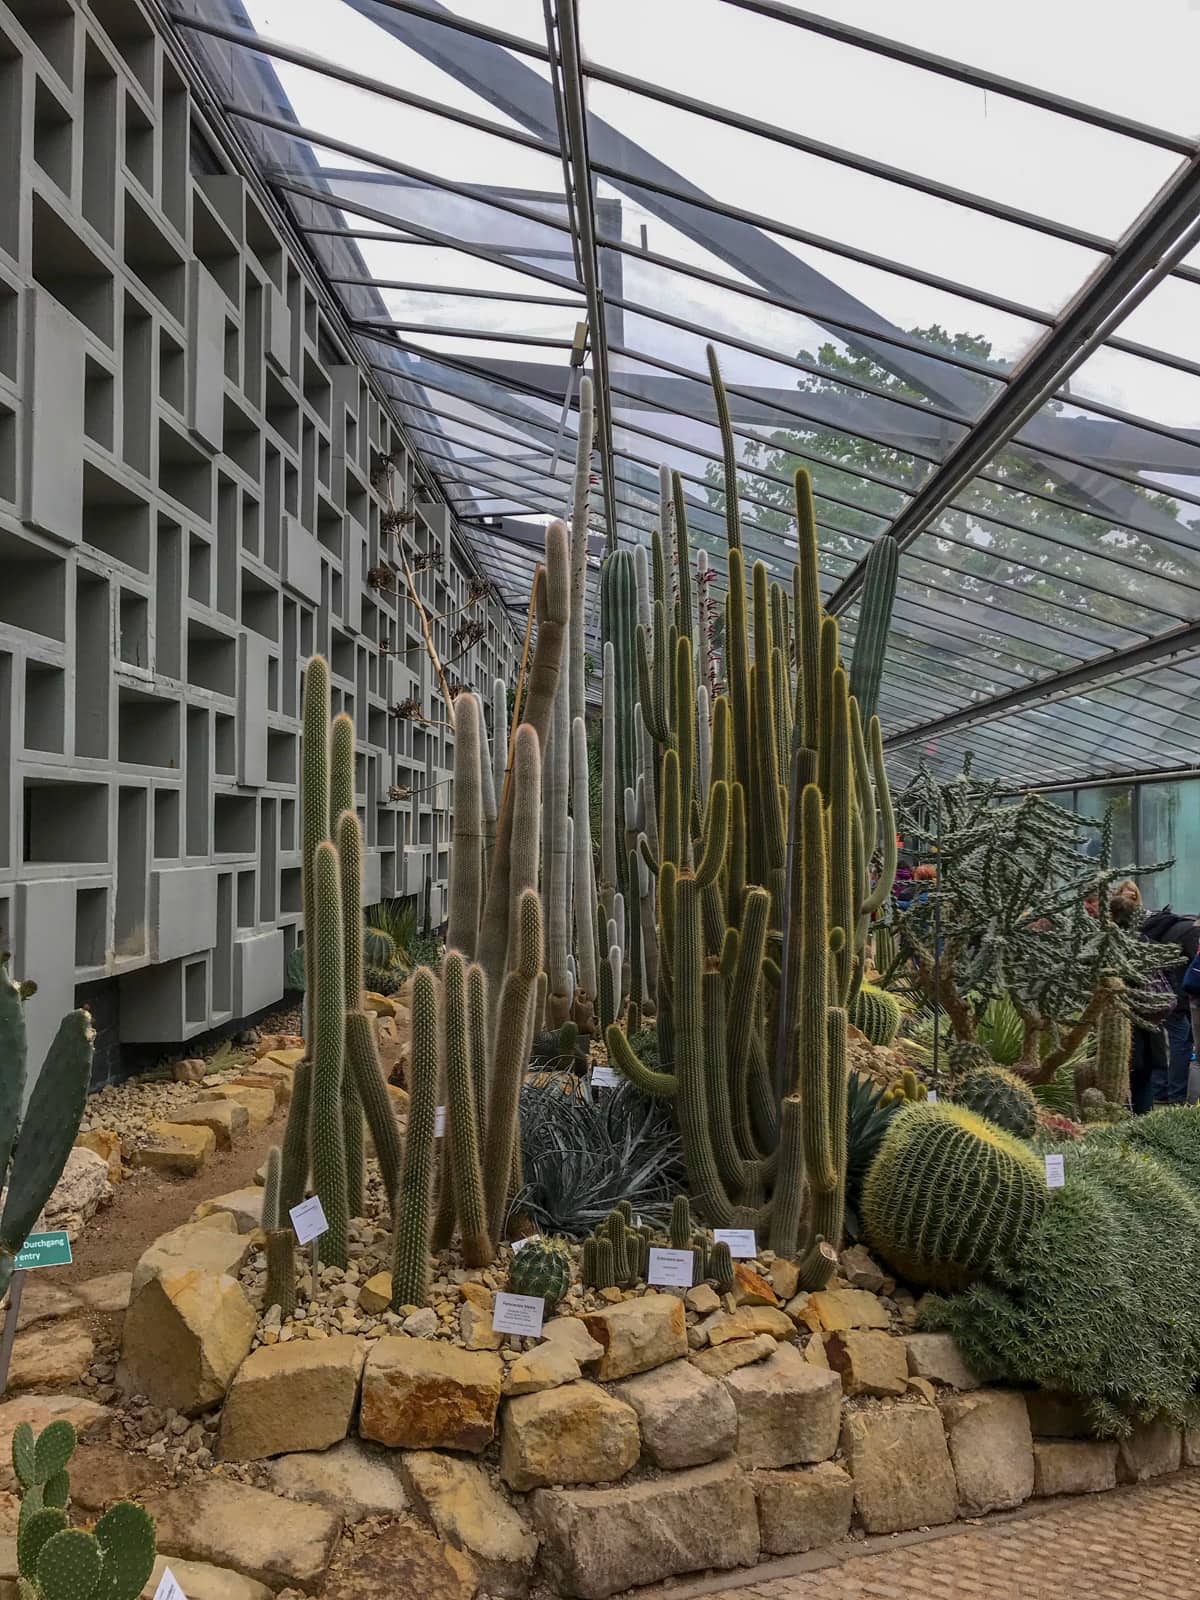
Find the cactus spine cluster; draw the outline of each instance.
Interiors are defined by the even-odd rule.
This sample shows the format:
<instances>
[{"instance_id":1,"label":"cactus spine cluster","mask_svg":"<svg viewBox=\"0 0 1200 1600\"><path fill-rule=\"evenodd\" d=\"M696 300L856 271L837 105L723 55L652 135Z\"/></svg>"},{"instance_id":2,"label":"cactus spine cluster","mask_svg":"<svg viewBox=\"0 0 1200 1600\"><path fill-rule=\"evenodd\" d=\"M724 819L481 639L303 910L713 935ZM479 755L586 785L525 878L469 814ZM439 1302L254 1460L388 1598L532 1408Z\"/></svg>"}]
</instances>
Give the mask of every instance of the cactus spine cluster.
<instances>
[{"instance_id":1,"label":"cactus spine cluster","mask_svg":"<svg viewBox=\"0 0 1200 1600\"><path fill-rule=\"evenodd\" d=\"M539 1296L544 1300L546 1311L551 1313L569 1289L571 1273L571 1258L568 1244L563 1239L538 1237L529 1241L514 1255L509 1268L509 1283L511 1291L524 1295Z\"/></svg>"},{"instance_id":2,"label":"cactus spine cluster","mask_svg":"<svg viewBox=\"0 0 1200 1600\"><path fill-rule=\"evenodd\" d=\"M912 1282L955 1290L1016 1256L1048 1201L1043 1165L1021 1141L962 1106L924 1103L906 1106L894 1116L864 1185L862 1215L872 1244L896 1271Z\"/></svg>"},{"instance_id":3,"label":"cactus spine cluster","mask_svg":"<svg viewBox=\"0 0 1200 1600\"><path fill-rule=\"evenodd\" d=\"M1037 1128L1037 1101L1027 1083L1015 1074L999 1066L990 1065L975 1068L959 1085L954 1096L955 1101L1019 1138L1030 1139Z\"/></svg>"},{"instance_id":4,"label":"cactus spine cluster","mask_svg":"<svg viewBox=\"0 0 1200 1600\"><path fill-rule=\"evenodd\" d=\"M18 1424L12 1439L12 1463L22 1497L16 1546L20 1591L25 1600L135 1600L150 1578L155 1563L156 1541L154 1522L143 1508L123 1500L108 1509L90 1532L69 1526L67 1512L71 1490L66 1469L77 1442L74 1427L60 1418L35 1437L28 1421Z\"/></svg>"},{"instance_id":5,"label":"cactus spine cluster","mask_svg":"<svg viewBox=\"0 0 1200 1600\"><path fill-rule=\"evenodd\" d=\"M886 1046L892 1043L898 1033L902 1016L899 1004L888 991L863 983L853 1000L850 1009L850 1020L873 1045Z\"/></svg>"},{"instance_id":6,"label":"cactus spine cluster","mask_svg":"<svg viewBox=\"0 0 1200 1600\"><path fill-rule=\"evenodd\" d=\"M8 954L0 955L0 1184L6 1191L0 1222L0 1296L7 1290L16 1256L35 1225L63 1171L83 1117L92 1065L94 1032L87 1010L72 1011L61 1020L25 1107L27 1048L23 1006L34 985L15 982L8 971Z\"/></svg>"}]
</instances>

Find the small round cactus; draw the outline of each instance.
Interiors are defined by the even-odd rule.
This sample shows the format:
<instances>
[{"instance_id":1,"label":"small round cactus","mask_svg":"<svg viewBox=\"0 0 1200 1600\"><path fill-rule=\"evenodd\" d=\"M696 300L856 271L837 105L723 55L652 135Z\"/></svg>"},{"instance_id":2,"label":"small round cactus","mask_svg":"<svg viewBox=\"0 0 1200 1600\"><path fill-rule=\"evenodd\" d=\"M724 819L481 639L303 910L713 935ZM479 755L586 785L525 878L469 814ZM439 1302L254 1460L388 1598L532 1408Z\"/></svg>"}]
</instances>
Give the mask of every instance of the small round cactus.
<instances>
[{"instance_id":1,"label":"small round cactus","mask_svg":"<svg viewBox=\"0 0 1200 1600\"><path fill-rule=\"evenodd\" d=\"M890 1045L898 1033L902 1017L901 1008L894 996L887 991L864 983L851 1004L850 1020L865 1036L871 1044L878 1046Z\"/></svg>"},{"instance_id":2,"label":"small round cactus","mask_svg":"<svg viewBox=\"0 0 1200 1600\"><path fill-rule=\"evenodd\" d=\"M1020 1077L1001 1067L991 1065L974 1068L962 1082L955 1096L956 1101L1019 1138L1031 1138L1037 1126L1037 1102L1030 1088Z\"/></svg>"},{"instance_id":3,"label":"small round cactus","mask_svg":"<svg viewBox=\"0 0 1200 1600\"><path fill-rule=\"evenodd\" d=\"M530 1241L515 1254L509 1267L509 1284L515 1294L542 1296L548 1311L552 1311L567 1292L571 1276L571 1258L568 1244L561 1238L539 1238Z\"/></svg>"}]
</instances>

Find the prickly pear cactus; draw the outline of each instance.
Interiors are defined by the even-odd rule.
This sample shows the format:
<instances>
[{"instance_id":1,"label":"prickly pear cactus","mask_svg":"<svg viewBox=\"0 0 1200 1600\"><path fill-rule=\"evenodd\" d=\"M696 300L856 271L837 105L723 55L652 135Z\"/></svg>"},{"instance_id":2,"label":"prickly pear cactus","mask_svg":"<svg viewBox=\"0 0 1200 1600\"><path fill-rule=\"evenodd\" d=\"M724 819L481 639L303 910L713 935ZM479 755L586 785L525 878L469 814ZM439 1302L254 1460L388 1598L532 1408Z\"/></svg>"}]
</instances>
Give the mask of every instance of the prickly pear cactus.
<instances>
[{"instance_id":1,"label":"prickly pear cactus","mask_svg":"<svg viewBox=\"0 0 1200 1600\"><path fill-rule=\"evenodd\" d=\"M543 1297L547 1311L552 1311L569 1289L571 1274L571 1258L569 1248L565 1240L558 1238L536 1238L520 1249L514 1256L509 1269L509 1283L513 1293Z\"/></svg>"}]
</instances>

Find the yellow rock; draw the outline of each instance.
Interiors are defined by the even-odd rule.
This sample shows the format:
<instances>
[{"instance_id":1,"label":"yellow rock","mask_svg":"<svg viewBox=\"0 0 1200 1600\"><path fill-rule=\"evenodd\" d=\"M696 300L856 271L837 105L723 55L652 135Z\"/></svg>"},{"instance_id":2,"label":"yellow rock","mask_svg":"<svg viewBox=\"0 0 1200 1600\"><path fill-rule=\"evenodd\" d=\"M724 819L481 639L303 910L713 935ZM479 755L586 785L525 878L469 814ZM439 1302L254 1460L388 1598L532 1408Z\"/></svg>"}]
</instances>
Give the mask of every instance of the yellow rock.
<instances>
[{"instance_id":1,"label":"yellow rock","mask_svg":"<svg viewBox=\"0 0 1200 1600\"><path fill-rule=\"evenodd\" d=\"M248 1115L248 1128L252 1133L265 1126L273 1117L276 1106L276 1099L273 1087L265 1086L259 1087L235 1084L206 1092L205 1098L211 1095L213 1099L232 1101L245 1107Z\"/></svg>"},{"instance_id":2,"label":"yellow rock","mask_svg":"<svg viewBox=\"0 0 1200 1600\"><path fill-rule=\"evenodd\" d=\"M360 1309L369 1314L377 1314L388 1309L391 1301L392 1289L392 1280L390 1272L380 1272L367 1279L361 1287L357 1303Z\"/></svg>"},{"instance_id":3,"label":"yellow rock","mask_svg":"<svg viewBox=\"0 0 1200 1600\"><path fill-rule=\"evenodd\" d=\"M362 1009L379 1016L394 1017L396 1013L396 1005L392 999L371 991L364 991Z\"/></svg>"},{"instance_id":4,"label":"yellow rock","mask_svg":"<svg viewBox=\"0 0 1200 1600\"><path fill-rule=\"evenodd\" d=\"M462 1300L469 1302L481 1310L491 1311L493 1303L493 1292L483 1284L475 1282L465 1282L459 1286L459 1293Z\"/></svg>"},{"instance_id":5,"label":"yellow rock","mask_svg":"<svg viewBox=\"0 0 1200 1600\"><path fill-rule=\"evenodd\" d=\"M294 1068L304 1057L306 1052L304 1046L302 1045L298 1047L274 1050L267 1053L263 1059L267 1061L283 1067Z\"/></svg>"},{"instance_id":6,"label":"yellow rock","mask_svg":"<svg viewBox=\"0 0 1200 1600\"><path fill-rule=\"evenodd\" d=\"M189 1125L163 1121L150 1123L149 1131L157 1143L135 1150L132 1158L134 1166L192 1175L200 1171L208 1154L216 1148L216 1137L211 1129L200 1125Z\"/></svg>"},{"instance_id":7,"label":"yellow rock","mask_svg":"<svg viewBox=\"0 0 1200 1600\"><path fill-rule=\"evenodd\" d=\"M114 1183L120 1182L122 1175L122 1150L120 1137L114 1130L104 1129L96 1129L80 1134L75 1141L75 1146L89 1149L100 1156L107 1164L109 1182Z\"/></svg>"}]
</instances>

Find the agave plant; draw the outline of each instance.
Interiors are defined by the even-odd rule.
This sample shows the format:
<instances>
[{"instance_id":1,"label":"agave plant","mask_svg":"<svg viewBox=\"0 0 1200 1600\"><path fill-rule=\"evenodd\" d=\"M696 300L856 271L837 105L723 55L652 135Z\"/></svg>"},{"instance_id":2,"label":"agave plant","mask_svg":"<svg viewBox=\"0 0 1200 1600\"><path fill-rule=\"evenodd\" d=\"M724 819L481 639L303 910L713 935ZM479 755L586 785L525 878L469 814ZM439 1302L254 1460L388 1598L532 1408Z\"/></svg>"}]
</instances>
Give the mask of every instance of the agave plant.
<instances>
[{"instance_id":1,"label":"agave plant","mask_svg":"<svg viewBox=\"0 0 1200 1600\"><path fill-rule=\"evenodd\" d=\"M528 1083L522 1091L520 1117L524 1185L514 1201L512 1211L525 1213L542 1233L581 1238L592 1232L623 1200L648 1222L665 1224L673 1198L684 1182L680 1140L667 1108L625 1084L605 1094L600 1102L581 1093L566 1094L555 1084Z\"/></svg>"}]
</instances>

